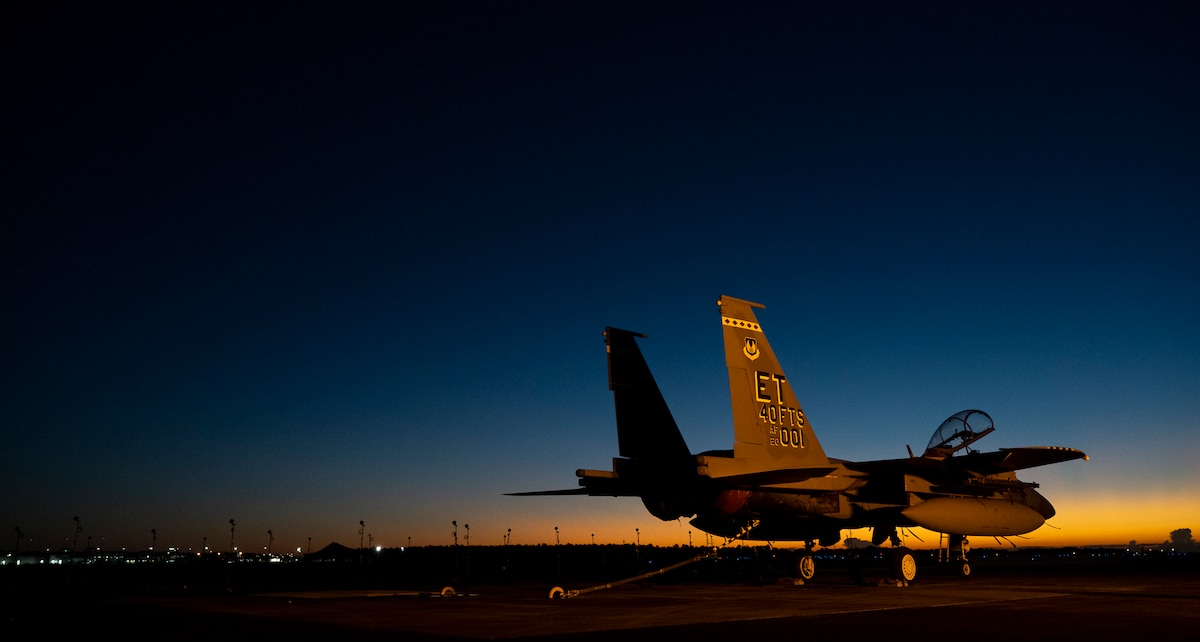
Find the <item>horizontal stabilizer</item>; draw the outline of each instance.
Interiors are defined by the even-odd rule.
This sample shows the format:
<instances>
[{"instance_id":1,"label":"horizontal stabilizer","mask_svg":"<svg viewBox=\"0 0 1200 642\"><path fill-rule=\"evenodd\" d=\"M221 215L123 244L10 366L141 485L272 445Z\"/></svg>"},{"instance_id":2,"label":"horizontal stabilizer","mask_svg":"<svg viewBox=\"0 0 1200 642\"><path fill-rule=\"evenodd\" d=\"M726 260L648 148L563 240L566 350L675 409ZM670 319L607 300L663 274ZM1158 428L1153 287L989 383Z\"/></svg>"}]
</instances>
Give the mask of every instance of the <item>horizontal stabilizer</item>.
<instances>
[{"instance_id":1,"label":"horizontal stabilizer","mask_svg":"<svg viewBox=\"0 0 1200 642\"><path fill-rule=\"evenodd\" d=\"M556 496L556 494L588 494L587 488L563 488L563 491L532 491L521 493L503 493L510 497L539 497Z\"/></svg>"},{"instance_id":2,"label":"horizontal stabilizer","mask_svg":"<svg viewBox=\"0 0 1200 642\"><path fill-rule=\"evenodd\" d=\"M568 496L589 495L588 488L580 488L576 488L557 490L505 493L506 496Z\"/></svg>"}]
</instances>

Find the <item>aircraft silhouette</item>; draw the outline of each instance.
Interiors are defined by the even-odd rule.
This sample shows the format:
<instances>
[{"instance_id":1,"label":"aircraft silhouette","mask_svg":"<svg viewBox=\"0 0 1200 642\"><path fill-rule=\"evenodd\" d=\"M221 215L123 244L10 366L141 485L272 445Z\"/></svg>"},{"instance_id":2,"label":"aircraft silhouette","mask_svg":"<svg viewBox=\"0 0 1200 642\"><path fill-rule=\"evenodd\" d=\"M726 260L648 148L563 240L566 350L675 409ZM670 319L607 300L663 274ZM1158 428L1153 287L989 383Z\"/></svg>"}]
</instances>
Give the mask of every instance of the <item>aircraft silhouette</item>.
<instances>
[{"instance_id":1,"label":"aircraft silhouette","mask_svg":"<svg viewBox=\"0 0 1200 642\"><path fill-rule=\"evenodd\" d=\"M664 522L686 517L698 529L724 538L804 542L809 553L816 545L831 546L840 541L842 529L872 528L872 544L892 543L894 578L913 580L918 569L912 551L899 545L898 529L917 526L948 535L960 575L969 575L967 536L1015 536L1033 531L1056 513L1052 506L1036 489L1038 484L1018 480L1016 470L1088 457L1080 450L1062 447L1019 447L979 453L970 447L995 429L991 419L983 410L963 410L946 419L934 433L922 455L896 459L857 462L828 458L817 438L752 309L766 306L724 295L719 299L733 413L734 449L691 454L634 338L645 335L609 327L606 331L609 385L614 395L619 451L611 471L578 469L579 488L512 494L521 495L639 496L650 513ZM801 554L797 566L798 577L807 581L816 572L812 554Z\"/></svg>"}]
</instances>

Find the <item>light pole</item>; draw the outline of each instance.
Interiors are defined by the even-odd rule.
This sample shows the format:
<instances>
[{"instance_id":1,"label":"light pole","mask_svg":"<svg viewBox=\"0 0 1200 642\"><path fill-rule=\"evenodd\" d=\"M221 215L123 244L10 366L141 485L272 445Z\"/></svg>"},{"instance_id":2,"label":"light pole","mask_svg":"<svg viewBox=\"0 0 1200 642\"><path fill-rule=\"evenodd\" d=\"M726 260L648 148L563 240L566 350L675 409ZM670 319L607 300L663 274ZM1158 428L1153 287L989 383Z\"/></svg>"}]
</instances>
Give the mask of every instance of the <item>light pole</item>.
<instances>
[{"instance_id":1,"label":"light pole","mask_svg":"<svg viewBox=\"0 0 1200 642\"><path fill-rule=\"evenodd\" d=\"M456 581L459 576L459 556L457 533L457 520L452 520L453 553L454 565L454 577Z\"/></svg>"},{"instance_id":2,"label":"light pole","mask_svg":"<svg viewBox=\"0 0 1200 642\"><path fill-rule=\"evenodd\" d=\"M233 554L236 552L234 541L234 537L236 526L235 520L231 518L229 521L231 527L230 532L231 532L230 543L230 553Z\"/></svg>"},{"instance_id":3,"label":"light pole","mask_svg":"<svg viewBox=\"0 0 1200 642\"><path fill-rule=\"evenodd\" d=\"M358 563L358 578L361 582L363 571L363 537L365 530L365 525L364 520L360 520L359 523L360 527L358 531L360 538L360 545L358 550L359 554Z\"/></svg>"},{"instance_id":4,"label":"light pole","mask_svg":"<svg viewBox=\"0 0 1200 642\"><path fill-rule=\"evenodd\" d=\"M463 575L465 582L469 577L469 559L470 552L469 548L470 544L470 529L469 524L464 523L466 551L465 555Z\"/></svg>"},{"instance_id":5,"label":"light pole","mask_svg":"<svg viewBox=\"0 0 1200 642\"><path fill-rule=\"evenodd\" d=\"M270 556L273 542L273 533L271 529L268 529L267 532L269 537L267 551L268 557Z\"/></svg>"}]
</instances>

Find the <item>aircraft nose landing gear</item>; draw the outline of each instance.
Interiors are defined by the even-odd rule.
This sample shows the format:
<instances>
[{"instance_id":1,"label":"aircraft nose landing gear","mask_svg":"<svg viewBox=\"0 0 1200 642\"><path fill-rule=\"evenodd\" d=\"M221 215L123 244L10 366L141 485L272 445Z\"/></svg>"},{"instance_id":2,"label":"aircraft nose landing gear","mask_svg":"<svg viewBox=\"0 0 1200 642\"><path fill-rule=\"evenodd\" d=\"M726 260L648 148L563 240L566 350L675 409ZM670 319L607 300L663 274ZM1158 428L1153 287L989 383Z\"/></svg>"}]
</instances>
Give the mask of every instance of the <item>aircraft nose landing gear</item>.
<instances>
[{"instance_id":1,"label":"aircraft nose landing gear","mask_svg":"<svg viewBox=\"0 0 1200 642\"><path fill-rule=\"evenodd\" d=\"M957 557L954 561L955 571L958 576L965 578L970 576L971 572L970 564L967 559L967 553L969 550L969 543L966 536L958 535L950 535L948 548L951 551L957 549Z\"/></svg>"}]
</instances>

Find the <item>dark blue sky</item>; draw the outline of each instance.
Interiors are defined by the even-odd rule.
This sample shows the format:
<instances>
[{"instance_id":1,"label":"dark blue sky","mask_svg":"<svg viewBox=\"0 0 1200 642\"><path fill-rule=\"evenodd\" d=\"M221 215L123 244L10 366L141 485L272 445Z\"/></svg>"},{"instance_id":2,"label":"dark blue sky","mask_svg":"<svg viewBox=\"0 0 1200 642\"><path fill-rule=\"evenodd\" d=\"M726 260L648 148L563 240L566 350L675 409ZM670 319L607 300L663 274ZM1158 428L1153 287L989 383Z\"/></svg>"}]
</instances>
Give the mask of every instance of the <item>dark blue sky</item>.
<instances>
[{"instance_id":1,"label":"dark blue sky","mask_svg":"<svg viewBox=\"0 0 1200 642\"><path fill-rule=\"evenodd\" d=\"M730 447L732 436L715 298L723 293L766 303L761 319L828 453L851 459L891 458L920 447L944 417L971 406L991 412L999 428L984 446L1061 445L1083 448L1094 460L1029 472L1060 510L1058 537L1160 541L1199 518L1195 405L1200 396L1200 236L1197 11L1190 3L974 3L970 6L815 3L443 3L438 10L359 5L82 7L25 3L4 9L5 70L2 373L2 515L29 535L26 547L56 547L74 532L73 515L105 546L145 547L152 527L169 546L220 540L232 516L253 549L271 528L278 540L353 543L360 518L382 545L449 543L449 521L472 524L479 543L498 543L508 527L519 544L552 541L554 524L582 543L585 530L618 541L636 526L667 543L689 527L657 523L636 500L507 498L501 492L572 487L576 467L605 468L617 451L600 334L606 324L649 333L642 346L693 450Z\"/></svg>"}]
</instances>

